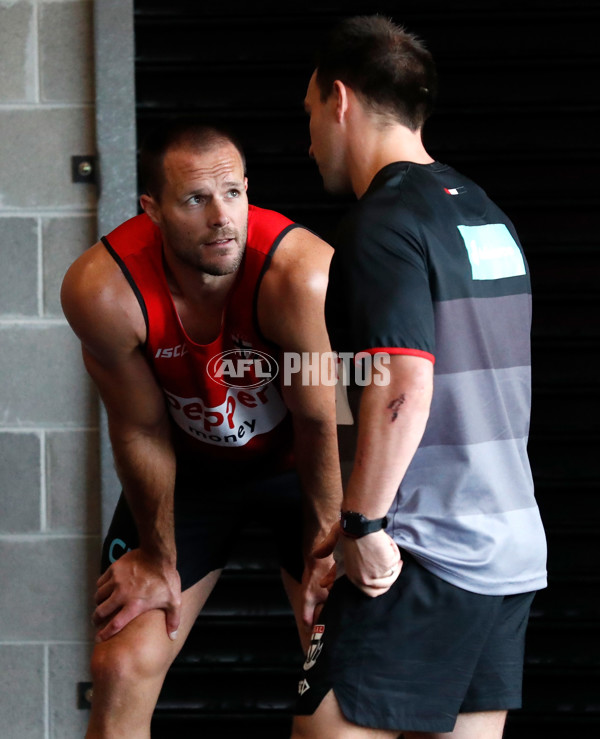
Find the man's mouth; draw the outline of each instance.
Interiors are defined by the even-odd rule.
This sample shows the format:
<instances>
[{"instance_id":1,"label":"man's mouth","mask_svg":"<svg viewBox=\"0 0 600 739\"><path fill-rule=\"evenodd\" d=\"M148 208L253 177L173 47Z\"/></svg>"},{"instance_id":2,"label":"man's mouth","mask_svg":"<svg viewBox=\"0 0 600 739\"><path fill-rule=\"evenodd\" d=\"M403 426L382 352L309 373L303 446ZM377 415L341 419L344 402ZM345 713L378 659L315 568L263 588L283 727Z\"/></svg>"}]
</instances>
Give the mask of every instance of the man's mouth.
<instances>
[{"instance_id":1,"label":"man's mouth","mask_svg":"<svg viewBox=\"0 0 600 739\"><path fill-rule=\"evenodd\" d=\"M236 237L232 235L230 236L223 236L213 240L205 242L205 246L226 246L230 244Z\"/></svg>"}]
</instances>

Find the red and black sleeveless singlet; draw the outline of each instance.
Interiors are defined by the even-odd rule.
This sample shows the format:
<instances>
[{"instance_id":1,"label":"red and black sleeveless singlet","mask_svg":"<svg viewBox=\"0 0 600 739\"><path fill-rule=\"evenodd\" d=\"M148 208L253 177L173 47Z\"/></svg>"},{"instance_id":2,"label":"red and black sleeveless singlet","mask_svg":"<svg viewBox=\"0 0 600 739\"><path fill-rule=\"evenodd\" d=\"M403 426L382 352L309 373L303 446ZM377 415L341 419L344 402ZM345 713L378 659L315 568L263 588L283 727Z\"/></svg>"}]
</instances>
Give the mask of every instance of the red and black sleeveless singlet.
<instances>
[{"instance_id":1,"label":"red and black sleeveless singlet","mask_svg":"<svg viewBox=\"0 0 600 739\"><path fill-rule=\"evenodd\" d=\"M260 466L268 462L270 472L291 467L291 423L277 381L261 382L260 366L258 382L243 382L235 377L235 367L241 359L247 368L261 355L275 358L277 349L262 336L255 316L259 286L273 254L284 235L297 225L277 212L249 206L247 246L237 279L228 298L220 335L209 344L199 345L187 335L177 312L165 277L161 232L145 214L130 219L101 240L122 269L139 301L147 326L146 354L166 397L176 434L179 452L189 459L190 455L233 460ZM234 376L223 374L223 355L228 360Z\"/></svg>"}]
</instances>

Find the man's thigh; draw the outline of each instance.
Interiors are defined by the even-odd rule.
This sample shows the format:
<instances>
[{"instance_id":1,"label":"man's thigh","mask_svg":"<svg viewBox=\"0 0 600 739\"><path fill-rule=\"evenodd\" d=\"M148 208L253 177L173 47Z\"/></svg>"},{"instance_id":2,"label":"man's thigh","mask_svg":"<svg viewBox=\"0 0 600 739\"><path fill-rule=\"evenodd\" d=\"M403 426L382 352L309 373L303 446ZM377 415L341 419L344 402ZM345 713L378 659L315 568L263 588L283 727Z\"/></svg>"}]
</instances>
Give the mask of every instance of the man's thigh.
<instances>
[{"instance_id":1,"label":"man's thigh","mask_svg":"<svg viewBox=\"0 0 600 739\"><path fill-rule=\"evenodd\" d=\"M458 715L454 730L448 733L420 732L403 732L399 734L397 730L384 730L361 727L346 720L332 691L325 696L314 715L308 716L297 716L294 720L292 739L462 739L501 739L506 718L506 711L493 711Z\"/></svg>"},{"instance_id":2,"label":"man's thigh","mask_svg":"<svg viewBox=\"0 0 600 739\"><path fill-rule=\"evenodd\" d=\"M502 739L506 717L506 711L487 711L480 713L464 713L459 715L453 731L444 733L413 731L405 731L401 733L384 729L370 729L352 724L345 719L333 692L329 692L325 697L318 708L312 716L296 716L291 739L450 739Z\"/></svg>"},{"instance_id":3,"label":"man's thigh","mask_svg":"<svg viewBox=\"0 0 600 739\"><path fill-rule=\"evenodd\" d=\"M507 711L488 711L476 713L466 713L458 715L454 731L447 733L402 732L402 739L502 739Z\"/></svg>"},{"instance_id":4,"label":"man's thigh","mask_svg":"<svg viewBox=\"0 0 600 739\"><path fill-rule=\"evenodd\" d=\"M296 716L294 719L292 739L395 739L399 736L398 731L383 730L361 727L348 721L343 714L332 690L330 691L321 702L315 713L309 716Z\"/></svg>"}]
</instances>

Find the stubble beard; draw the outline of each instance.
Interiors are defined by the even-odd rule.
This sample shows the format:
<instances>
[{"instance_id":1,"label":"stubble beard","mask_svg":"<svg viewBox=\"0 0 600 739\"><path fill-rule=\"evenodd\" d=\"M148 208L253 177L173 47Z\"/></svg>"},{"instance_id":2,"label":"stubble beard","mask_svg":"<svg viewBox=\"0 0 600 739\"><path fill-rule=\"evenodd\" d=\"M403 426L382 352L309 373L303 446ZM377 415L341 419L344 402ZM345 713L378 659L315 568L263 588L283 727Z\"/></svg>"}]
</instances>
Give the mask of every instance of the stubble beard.
<instances>
[{"instance_id":1,"label":"stubble beard","mask_svg":"<svg viewBox=\"0 0 600 739\"><path fill-rule=\"evenodd\" d=\"M240 231L228 229L218 232L214 232L204 239L199 248L195 248L186 254L180 254L179 258L189 266L205 274L212 276L225 276L237 272L242 262L246 246L247 234L247 225ZM234 239L239 249L229 263L222 264L218 261L229 253L230 247L221 248L213 246L209 247L211 255L207 257L202 248L205 244L222 239Z\"/></svg>"},{"instance_id":2,"label":"stubble beard","mask_svg":"<svg viewBox=\"0 0 600 739\"><path fill-rule=\"evenodd\" d=\"M239 268L243 259L245 248L245 242L241 247L231 263L226 266L220 266L201 259L197 265L197 269L205 274L213 276L225 276L236 272ZM222 254L216 253L216 257L225 256L226 252Z\"/></svg>"}]
</instances>

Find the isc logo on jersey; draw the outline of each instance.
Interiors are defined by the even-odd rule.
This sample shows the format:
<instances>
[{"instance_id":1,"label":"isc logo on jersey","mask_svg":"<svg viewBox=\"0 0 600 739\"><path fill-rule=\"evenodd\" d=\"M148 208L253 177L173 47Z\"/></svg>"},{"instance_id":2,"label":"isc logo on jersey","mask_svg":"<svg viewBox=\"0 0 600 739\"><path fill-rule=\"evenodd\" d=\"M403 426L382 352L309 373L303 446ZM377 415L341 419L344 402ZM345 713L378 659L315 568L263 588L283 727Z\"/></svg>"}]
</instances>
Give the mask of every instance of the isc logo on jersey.
<instances>
[{"instance_id":1,"label":"isc logo on jersey","mask_svg":"<svg viewBox=\"0 0 600 739\"><path fill-rule=\"evenodd\" d=\"M255 389L267 385L275 379L280 371L275 359L266 353L253 349L249 352L241 352L237 349L219 353L210 359L207 365L207 373L215 382L226 387L244 389Z\"/></svg>"},{"instance_id":2,"label":"isc logo on jersey","mask_svg":"<svg viewBox=\"0 0 600 739\"><path fill-rule=\"evenodd\" d=\"M155 358L174 358L181 357L188 353L188 350L184 343L173 347L159 348L155 354Z\"/></svg>"}]
</instances>

